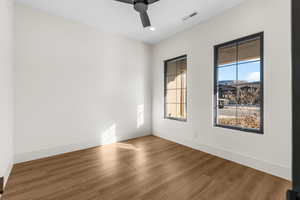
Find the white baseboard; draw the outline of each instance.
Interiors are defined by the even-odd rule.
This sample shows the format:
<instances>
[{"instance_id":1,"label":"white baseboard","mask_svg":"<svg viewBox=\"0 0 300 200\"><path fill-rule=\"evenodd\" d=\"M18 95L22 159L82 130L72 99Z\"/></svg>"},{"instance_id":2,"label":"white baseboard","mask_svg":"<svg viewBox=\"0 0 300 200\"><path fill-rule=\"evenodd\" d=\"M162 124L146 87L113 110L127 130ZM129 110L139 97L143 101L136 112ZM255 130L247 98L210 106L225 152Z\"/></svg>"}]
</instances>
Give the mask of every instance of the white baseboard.
<instances>
[{"instance_id":1,"label":"white baseboard","mask_svg":"<svg viewBox=\"0 0 300 200\"><path fill-rule=\"evenodd\" d=\"M149 134L141 134L128 137L120 137L118 138L114 141L104 143L98 142L100 140L91 140L76 144L71 144L57 147L49 149L45 149L36 151L18 154L16 154L14 159L15 163L15 164L29 161L44 158L61 154L76 151L85 149L113 143L123 141L140 137L146 136L151 134L147 133Z\"/></svg>"},{"instance_id":2,"label":"white baseboard","mask_svg":"<svg viewBox=\"0 0 300 200\"><path fill-rule=\"evenodd\" d=\"M217 148L205 145L199 145L192 141L188 141L166 135L158 134L154 134L155 136L175 142L185 146L214 155L234 162L253 168L263 172L289 180L291 180L291 168L282 166L272 163L260 160L247 156L237 153L228 151L224 149Z\"/></svg>"}]
</instances>

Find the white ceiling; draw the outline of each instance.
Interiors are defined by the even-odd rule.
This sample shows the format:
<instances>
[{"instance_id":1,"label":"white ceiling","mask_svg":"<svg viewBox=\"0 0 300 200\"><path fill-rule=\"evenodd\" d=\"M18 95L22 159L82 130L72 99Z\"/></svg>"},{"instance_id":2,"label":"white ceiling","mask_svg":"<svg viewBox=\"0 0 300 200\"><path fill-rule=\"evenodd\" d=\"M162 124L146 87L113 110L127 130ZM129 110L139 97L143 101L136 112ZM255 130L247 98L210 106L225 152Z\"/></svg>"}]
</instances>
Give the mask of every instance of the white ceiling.
<instances>
[{"instance_id":1,"label":"white ceiling","mask_svg":"<svg viewBox=\"0 0 300 200\"><path fill-rule=\"evenodd\" d=\"M149 11L149 15L153 26L156 26L156 31L152 32L153 31L143 29L138 13L134 11L131 5L111 0L15 0L18 2L23 3L47 12L84 23L97 28L106 32L114 33L124 35L134 39L150 43L156 43L176 33L189 28L218 14L241 3L246 0L162 0L150 6ZM184 22L181 19L196 11L199 12L197 16Z\"/></svg>"}]
</instances>

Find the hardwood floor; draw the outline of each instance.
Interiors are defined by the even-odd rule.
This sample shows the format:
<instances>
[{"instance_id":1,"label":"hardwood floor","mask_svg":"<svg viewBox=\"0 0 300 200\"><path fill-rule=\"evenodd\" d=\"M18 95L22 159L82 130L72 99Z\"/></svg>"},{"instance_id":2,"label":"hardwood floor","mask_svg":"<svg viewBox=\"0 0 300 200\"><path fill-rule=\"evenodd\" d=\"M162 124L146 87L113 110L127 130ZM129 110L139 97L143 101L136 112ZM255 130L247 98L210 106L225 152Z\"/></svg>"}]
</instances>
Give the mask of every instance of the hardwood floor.
<instances>
[{"instance_id":1,"label":"hardwood floor","mask_svg":"<svg viewBox=\"0 0 300 200\"><path fill-rule=\"evenodd\" d=\"M159 138L152 136L148 136L119 143L88 149L15 165L8 183L3 199L8 200L242 200L284 200L286 190L292 186L290 182L229 161Z\"/></svg>"}]
</instances>

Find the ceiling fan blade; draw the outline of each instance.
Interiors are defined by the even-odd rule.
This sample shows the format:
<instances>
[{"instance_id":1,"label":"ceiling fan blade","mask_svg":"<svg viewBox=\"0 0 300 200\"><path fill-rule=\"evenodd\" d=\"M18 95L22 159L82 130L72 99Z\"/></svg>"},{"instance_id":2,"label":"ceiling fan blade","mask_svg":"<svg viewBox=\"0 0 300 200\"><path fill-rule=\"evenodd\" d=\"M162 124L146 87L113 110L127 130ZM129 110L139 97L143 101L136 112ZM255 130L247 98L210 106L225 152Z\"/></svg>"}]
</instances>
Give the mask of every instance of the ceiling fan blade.
<instances>
[{"instance_id":1,"label":"ceiling fan blade","mask_svg":"<svg viewBox=\"0 0 300 200\"><path fill-rule=\"evenodd\" d=\"M151 26L150 20L148 15L147 12L141 12L140 15L142 23L144 27L145 28Z\"/></svg>"},{"instance_id":2,"label":"ceiling fan blade","mask_svg":"<svg viewBox=\"0 0 300 200\"><path fill-rule=\"evenodd\" d=\"M152 4L160 0L147 0L148 4Z\"/></svg>"},{"instance_id":3,"label":"ceiling fan blade","mask_svg":"<svg viewBox=\"0 0 300 200\"><path fill-rule=\"evenodd\" d=\"M123 2L121 3L133 4L133 0L114 0L116 1Z\"/></svg>"}]
</instances>

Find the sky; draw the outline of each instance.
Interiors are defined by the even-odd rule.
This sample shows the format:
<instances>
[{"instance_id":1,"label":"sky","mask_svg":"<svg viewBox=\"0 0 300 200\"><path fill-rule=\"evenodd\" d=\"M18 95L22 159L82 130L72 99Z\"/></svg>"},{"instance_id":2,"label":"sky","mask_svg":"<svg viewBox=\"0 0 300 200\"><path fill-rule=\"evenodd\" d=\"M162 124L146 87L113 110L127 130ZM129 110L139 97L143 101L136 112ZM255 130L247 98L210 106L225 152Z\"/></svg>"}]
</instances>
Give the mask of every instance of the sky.
<instances>
[{"instance_id":1,"label":"sky","mask_svg":"<svg viewBox=\"0 0 300 200\"><path fill-rule=\"evenodd\" d=\"M259 61L255 61L248 63L239 63L238 66L238 80L250 82L253 82L260 81L260 61L258 60ZM218 69L218 80L221 81L236 80L236 71L237 69L236 64L231 64L233 65L219 66Z\"/></svg>"}]
</instances>

